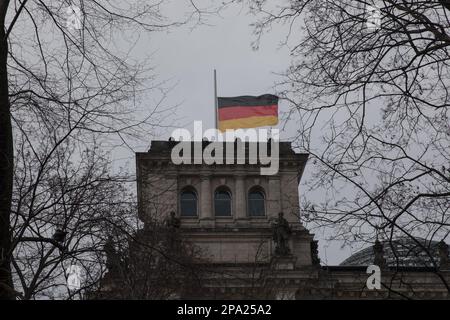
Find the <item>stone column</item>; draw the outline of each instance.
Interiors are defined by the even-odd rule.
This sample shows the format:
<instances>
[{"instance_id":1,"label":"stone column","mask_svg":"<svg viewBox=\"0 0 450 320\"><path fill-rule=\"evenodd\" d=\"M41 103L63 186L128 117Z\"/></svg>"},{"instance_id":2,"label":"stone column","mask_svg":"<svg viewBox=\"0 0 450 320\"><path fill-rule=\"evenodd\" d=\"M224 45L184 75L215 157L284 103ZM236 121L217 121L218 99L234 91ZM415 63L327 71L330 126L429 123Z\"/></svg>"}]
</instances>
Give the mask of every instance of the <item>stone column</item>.
<instances>
[{"instance_id":1,"label":"stone column","mask_svg":"<svg viewBox=\"0 0 450 320\"><path fill-rule=\"evenodd\" d=\"M268 181L268 190L266 190L267 194L267 202L266 200L267 208L267 214L268 218L274 218L278 217L278 213L282 210L282 201L281 197L280 178L279 176L269 176Z\"/></svg>"},{"instance_id":2,"label":"stone column","mask_svg":"<svg viewBox=\"0 0 450 320\"><path fill-rule=\"evenodd\" d=\"M236 213L235 218L238 219L246 219L247 217L246 191L245 189L244 178L242 175L236 175L235 178L235 193Z\"/></svg>"},{"instance_id":3,"label":"stone column","mask_svg":"<svg viewBox=\"0 0 450 320\"><path fill-rule=\"evenodd\" d=\"M210 180L210 176L208 175L203 175L199 178L201 178L201 182L200 199L201 200L200 207L200 216L199 216L201 225L202 224L209 224L209 222L213 220L213 216L212 213L213 211L211 198L212 200L212 193Z\"/></svg>"}]
</instances>

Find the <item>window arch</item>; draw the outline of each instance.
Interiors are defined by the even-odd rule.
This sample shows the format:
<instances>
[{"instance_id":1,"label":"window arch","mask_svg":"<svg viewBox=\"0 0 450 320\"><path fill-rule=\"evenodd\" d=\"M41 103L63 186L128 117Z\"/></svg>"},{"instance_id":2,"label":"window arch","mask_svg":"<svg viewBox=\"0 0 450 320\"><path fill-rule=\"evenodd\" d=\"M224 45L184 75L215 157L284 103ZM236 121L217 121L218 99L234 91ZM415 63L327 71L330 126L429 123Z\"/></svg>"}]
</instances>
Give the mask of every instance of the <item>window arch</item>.
<instances>
[{"instance_id":1,"label":"window arch","mask_svg":"<svg viewBox=\"0 0 450 320\"><path fill-rule=\"evenodd\" d=\"M232 205L231 199L232 201L231 193L229 189L225 187L220 187L216 189L214 196L214 208L215 216L222 217L228 217L232 215L231 212Z\"/></svg>"},{"instance_id":2,"label":"window arch","mask_svg":"<svg viewBox=\"0 0 450 320\"><path fill-rule=\"evenodd\" d=\"M265 195L263 190L259 187L255 187L251 189L250 190L248 194L248 215L252 217L266 216L265 215Z\"/></svg>"},{"instance_id":3,"label":"window arch","mask_svg":"<svg viewBox=\"0 0 450 320\"><path fill-rule=\"evenodd\" d=\"M197 210L198 198L195 189L189 187L182 190L180 194L180 216L185 217L192 217L197 216Z\"/></svg>"}]
</instances>

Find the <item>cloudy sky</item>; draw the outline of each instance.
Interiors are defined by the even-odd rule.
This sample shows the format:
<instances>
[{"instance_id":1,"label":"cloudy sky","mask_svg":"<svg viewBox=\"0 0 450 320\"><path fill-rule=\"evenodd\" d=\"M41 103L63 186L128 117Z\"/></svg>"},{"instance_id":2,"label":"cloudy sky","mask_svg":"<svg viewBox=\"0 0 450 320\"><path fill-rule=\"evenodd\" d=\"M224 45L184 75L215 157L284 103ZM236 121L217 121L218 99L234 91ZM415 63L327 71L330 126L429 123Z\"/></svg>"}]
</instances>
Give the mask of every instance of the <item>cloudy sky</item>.
<instances>
[{"instance_id":1,"label":"cloudy sky","mask_svg":"<svg viewBox=\"0 0 450 320\"><path fill-rule=\"evenodd\" d=\"M278 77L274 73L283 71L289 65L289 50L285 47L280 47L281 28L264 37L260 50L253 50L250 45L255 38L249 25L255 18L246 14L248 10L237 6L233 6L221 12L220 16L209 16L207 21L208 25L198 26L193 29L188 26L171 30L170 33L160 33L153 36L150 46L156 49L153 61L156 67L156 74L172 80L176 85L167 101L171 104L182 103L178 109L178 116L185 118L178 125L192 129L192 120L202 120L205 126L214 127L214 107L213 70L217 69L218 91L218 96L258 95L273 92L273 85Z\"/></svg>"}]
</instances>

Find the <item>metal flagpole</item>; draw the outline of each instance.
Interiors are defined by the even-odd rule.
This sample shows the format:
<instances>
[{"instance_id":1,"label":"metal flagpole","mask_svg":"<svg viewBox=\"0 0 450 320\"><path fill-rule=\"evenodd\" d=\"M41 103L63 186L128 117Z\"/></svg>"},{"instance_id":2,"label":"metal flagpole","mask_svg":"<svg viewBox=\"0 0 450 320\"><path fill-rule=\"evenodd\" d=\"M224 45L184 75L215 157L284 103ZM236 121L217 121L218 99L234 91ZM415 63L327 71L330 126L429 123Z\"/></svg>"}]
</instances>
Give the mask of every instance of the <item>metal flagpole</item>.
<instances>
[{"instance_id":1,"label":"metal flagpole","mask_svg":"<svg viewBox=\"0 0 450 320\"><path fill-rule=\"evenodd\" d=\"M217 89L217 84L216 69L214 69L214 95L215 113L215 126L217 130L218 128L218 106Z\"/></svg>"}]
</instances>

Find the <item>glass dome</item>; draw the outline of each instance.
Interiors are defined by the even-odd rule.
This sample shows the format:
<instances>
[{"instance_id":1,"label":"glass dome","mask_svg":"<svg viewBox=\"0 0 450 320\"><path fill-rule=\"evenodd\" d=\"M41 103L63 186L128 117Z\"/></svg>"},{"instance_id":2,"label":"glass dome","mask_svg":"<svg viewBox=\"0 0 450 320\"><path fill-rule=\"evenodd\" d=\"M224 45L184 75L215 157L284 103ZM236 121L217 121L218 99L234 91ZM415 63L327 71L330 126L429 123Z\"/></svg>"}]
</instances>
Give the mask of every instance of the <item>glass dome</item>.
<instances>
[{"instance_id":1,"label":"glass dome","mask_svg":"<svg viewBox=\"0 0 450 320\"><path fill-rule=\"evenodd\" d=\"M439 264L439 256L438 241L431 241L419 238L412 239L408 237L404 237L389 241L381 241L384 252L384 257L388 266L417 267L433 267L433 259L438 266ZM374 263L374 253L373 246L361 250L352 255L340 264L342 266L366 266Z\"/></svg>"}]
</instances>

